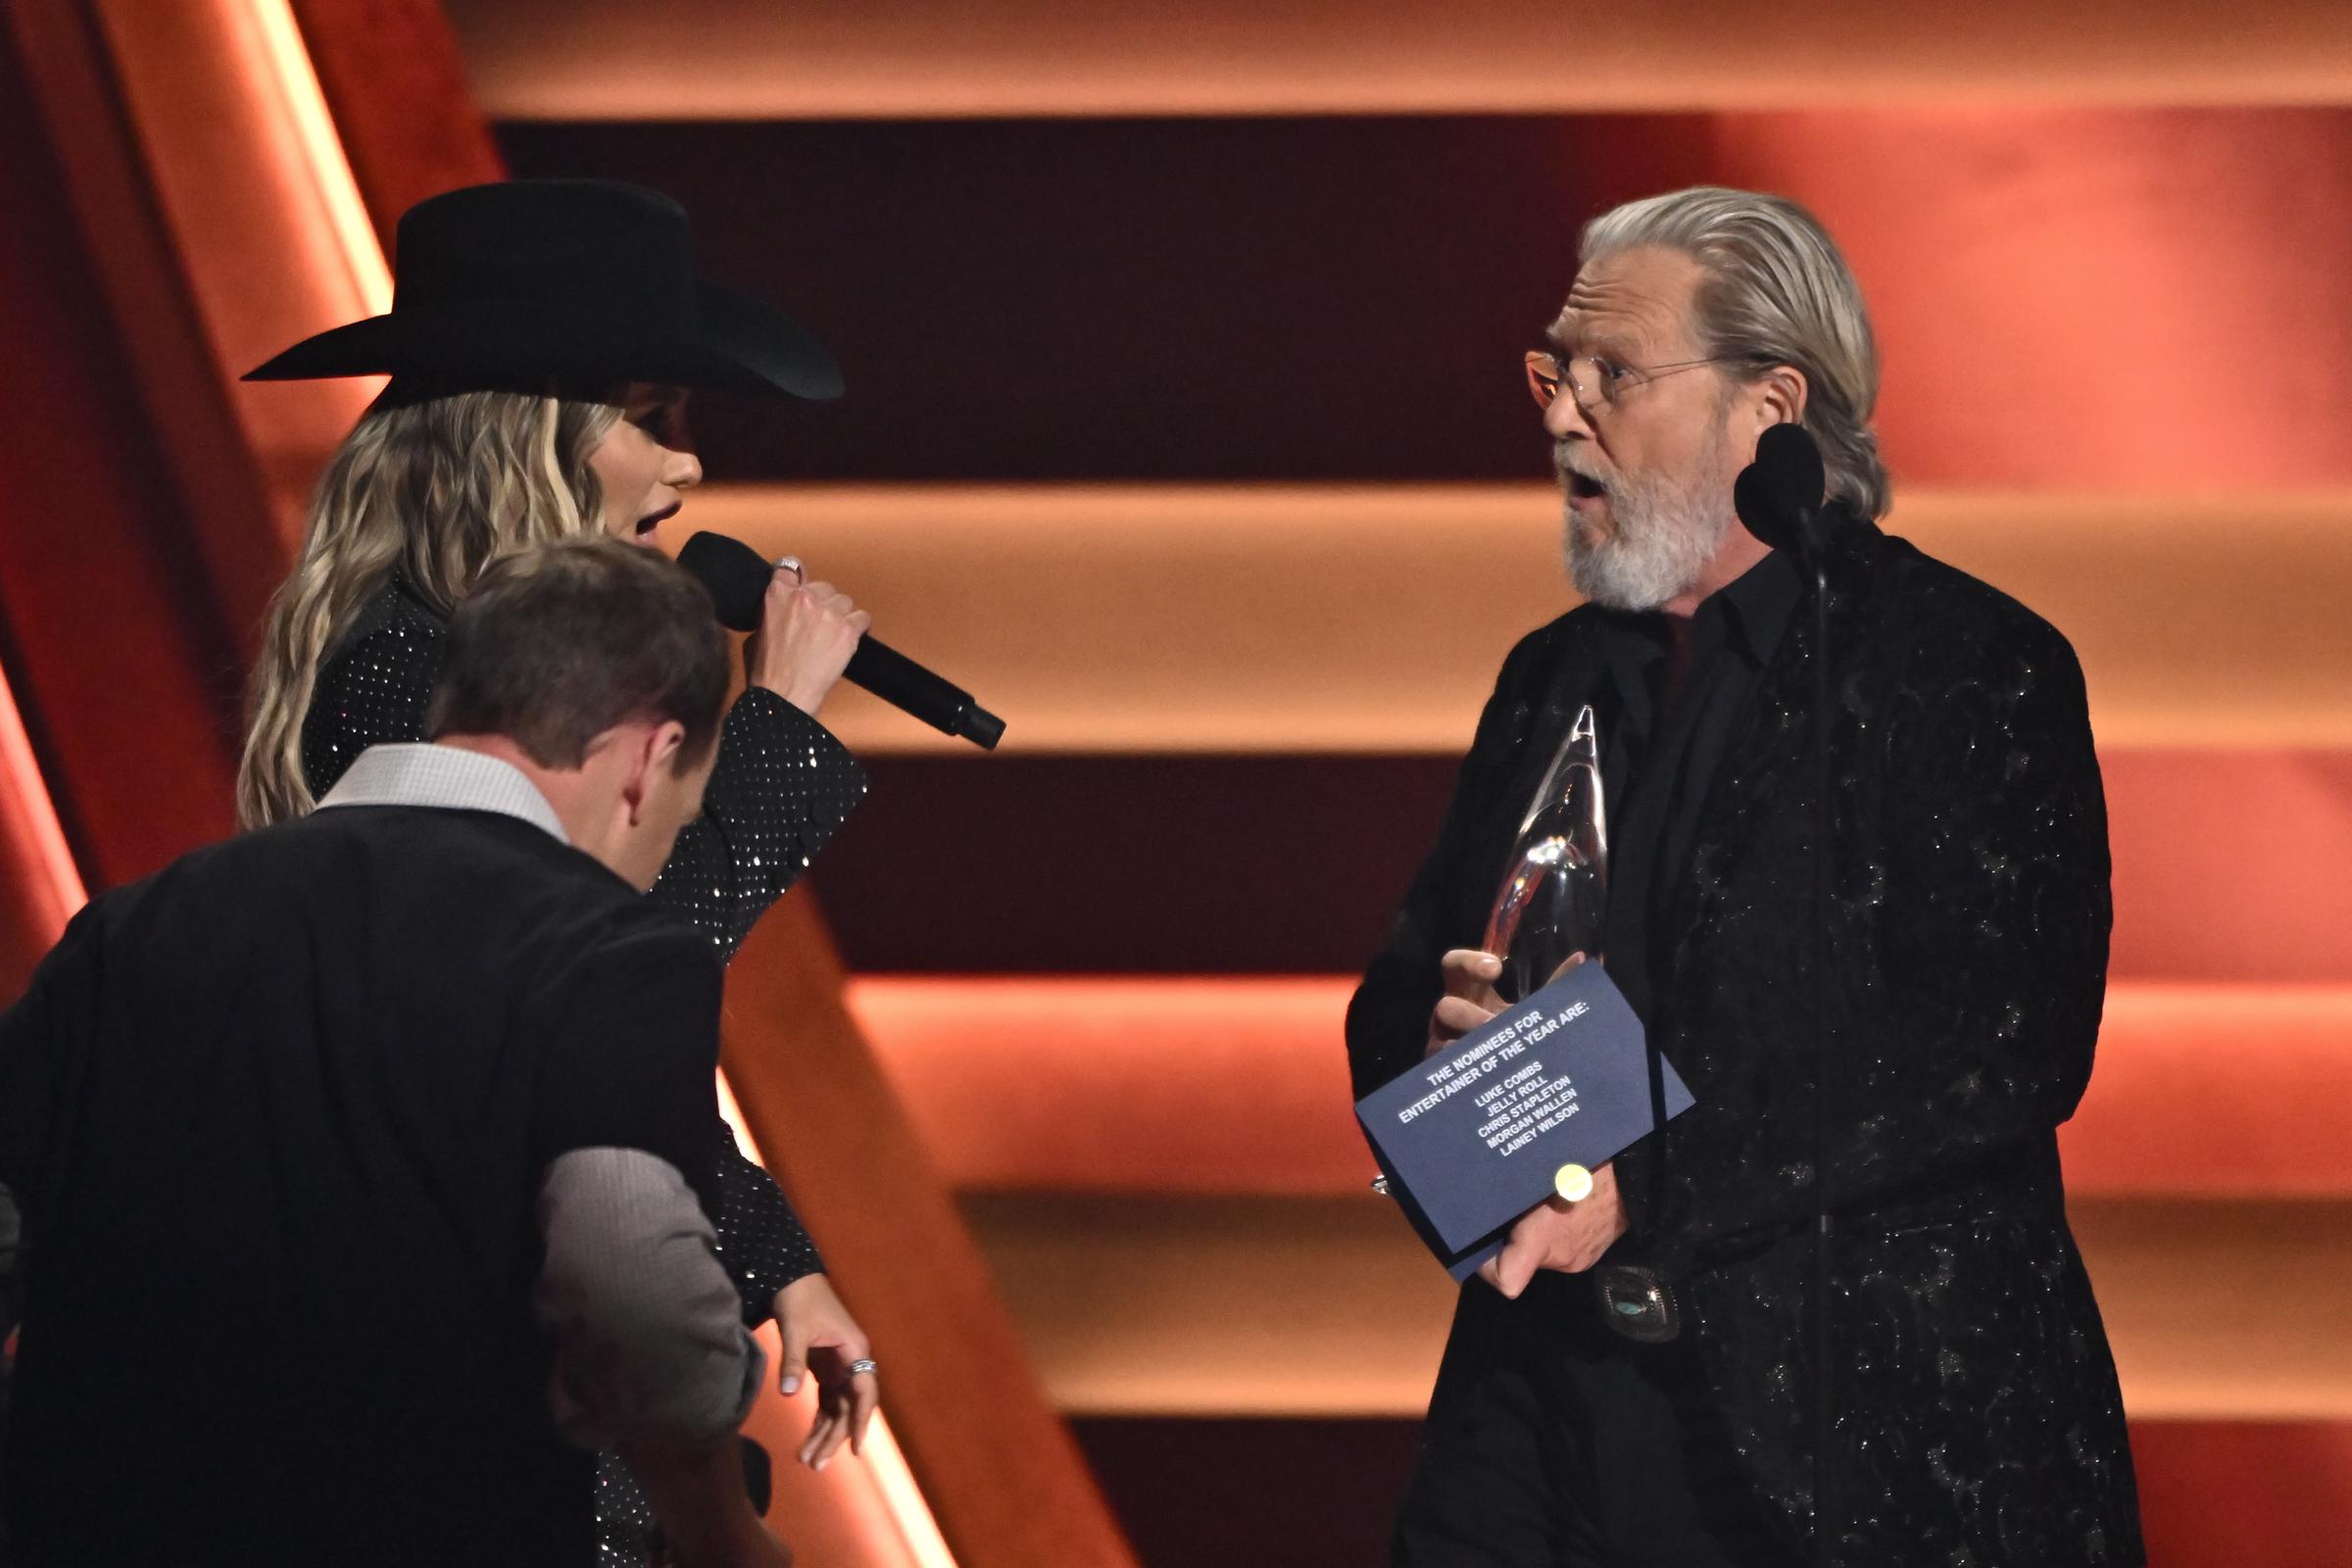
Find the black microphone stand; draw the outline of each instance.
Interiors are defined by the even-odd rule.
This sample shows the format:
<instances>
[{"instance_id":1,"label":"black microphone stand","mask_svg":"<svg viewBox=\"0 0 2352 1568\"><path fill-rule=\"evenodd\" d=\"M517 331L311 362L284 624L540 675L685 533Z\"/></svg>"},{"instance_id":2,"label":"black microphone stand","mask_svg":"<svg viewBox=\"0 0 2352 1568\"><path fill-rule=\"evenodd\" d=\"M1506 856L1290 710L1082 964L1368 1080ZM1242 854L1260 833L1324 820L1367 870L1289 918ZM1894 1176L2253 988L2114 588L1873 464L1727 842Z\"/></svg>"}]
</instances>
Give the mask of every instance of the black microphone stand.
<instances>
[{"instance_id":1,"label":"black microphone stand","mask_svg":"<svg viewBox=\"0 0 2352 1568\"><path fill-rule=\"evenodd\" d=\"M1830 846L1833 825L1831 748L1833 713L1828 529L1823 499L1825 480L1818 446L1798 425L1783 424L1763 432L1755 461L1735 484L1735 502L1740 519L1762 543L1790 555L1810 584L1813 612L1811 662L1813 794L1812 819L1814 1074L1811 1178L1814 1228L1813 1311L1814 1343L1813 1560L1817 1568L1834 1568L1833 1535L1838 1513L1837 1466L1832 1456L1837 1405L1832 1358L1831 1312L1834 1290L1835 1216L1828 1182L1831 1151L1831 981L1833 906Z\"/></svg>"},{"instance_id":2,"label":"black microphone stand","mask_svg":"<svg viewBox=\"0 0 2352 1568\"><path fill-rule=\"evenodd\" d=\"M1805 539L1813 598L1812 715L1814 773L1813 828L1815 1072L1812 1180L1815 1229L1814 1287L1815 1368L1814 1544L1816 1568L1833 1568L1836 1558L1832 1530L1836 1519L1835 1465L1831 1457L1836 1414L1830 1324L1833 1292L1835 1220L1828 1185L1832 1120L1830 1114L1830 989L1832 896L1830 877L1832 692L1827 551L1818 513L1810 513L1799 525Z\"/></svg>"}]
</instances>

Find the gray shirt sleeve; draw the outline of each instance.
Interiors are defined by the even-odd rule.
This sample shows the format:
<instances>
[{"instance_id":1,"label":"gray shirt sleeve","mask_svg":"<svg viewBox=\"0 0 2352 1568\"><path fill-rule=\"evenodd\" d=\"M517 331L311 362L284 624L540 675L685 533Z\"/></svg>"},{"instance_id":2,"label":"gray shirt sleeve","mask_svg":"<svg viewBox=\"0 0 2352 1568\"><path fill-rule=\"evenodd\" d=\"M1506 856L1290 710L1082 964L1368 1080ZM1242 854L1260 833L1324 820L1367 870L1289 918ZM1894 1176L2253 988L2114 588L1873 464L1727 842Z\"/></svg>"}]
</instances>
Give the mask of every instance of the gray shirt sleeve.
<instances>
[{"instance_id":1,"label":"gray shirt sleeve","mask_svg":"<svg viewBox=\"0 0 2352 1568\"><path fill-rule=\"evenodd\" d=\"M643 1438L700 1438L737 1427L757 1395L764 1367L764 1354L742 1327L740 1300L715 1254L713 1230L692 1190L672 1164L641 1149L594 1148L570 1151L549 1164L537 1210L547 1256L533 1295L534 1313L557 1347L551 1403L559 1433L580 1446L610 1448Z\"/></svg>"}]
</instances>

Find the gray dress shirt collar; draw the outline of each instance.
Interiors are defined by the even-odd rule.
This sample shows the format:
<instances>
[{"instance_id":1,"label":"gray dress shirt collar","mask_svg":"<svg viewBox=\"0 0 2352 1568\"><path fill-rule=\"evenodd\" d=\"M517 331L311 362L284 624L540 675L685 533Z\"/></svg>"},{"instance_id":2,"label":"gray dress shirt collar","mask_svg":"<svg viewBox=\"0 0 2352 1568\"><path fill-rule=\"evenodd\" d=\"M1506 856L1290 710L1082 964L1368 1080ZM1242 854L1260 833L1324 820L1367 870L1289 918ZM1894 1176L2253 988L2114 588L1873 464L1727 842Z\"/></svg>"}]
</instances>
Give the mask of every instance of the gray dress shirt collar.
<instances>
[{"instance_id":1,"label":"gray dress shirt collar","mask_svg":"<svg viewBox=\"0 0 2352 1568\"><path fill-rule=\"evenodd\" d=\"M362 806L397 806L490 811L515 817L539 827L562 843L569 844L567 833L548 801L519 769L494 757L426 742L374 745L362 754L318 805L319 808Z\"/></svg>"}]
</instances>

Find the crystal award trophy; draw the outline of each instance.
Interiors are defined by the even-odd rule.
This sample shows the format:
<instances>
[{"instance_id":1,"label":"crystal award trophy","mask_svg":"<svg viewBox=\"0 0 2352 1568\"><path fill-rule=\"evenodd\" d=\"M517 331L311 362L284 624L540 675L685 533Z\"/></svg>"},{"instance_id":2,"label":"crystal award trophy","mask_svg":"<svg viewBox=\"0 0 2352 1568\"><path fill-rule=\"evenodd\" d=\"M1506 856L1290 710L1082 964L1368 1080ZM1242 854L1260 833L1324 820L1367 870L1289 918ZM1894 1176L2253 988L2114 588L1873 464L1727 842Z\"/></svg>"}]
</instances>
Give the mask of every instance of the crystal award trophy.
<instances>
[{"instance_id":1,"label":"crystal award trophy","mask_svg":"<svg viewBox=\"0 0 2352 1568\"><path fill-rule=\"evenodd\" d=\"M1523 819L1491 916L1482 949L1502 959L1496 991L1508 1004L1543 987L1573 954L1597 958L1605 909L1607 846L1595 716L1590 705L1580 710ZM1679 1312L1674 1293L1654 1271L1639 1264L1603 1263L1588 1271L1600 1297L1604 1321L1618 1334L1640 1343L1663 1343L1679 1336ZM1579 1165L1562 1166L1558 1180L1559 1195L1573 1200L1591 1190L1591 1176ZM1583 1191L1569 1190L1570 1175L1580 1178Z\"/></svg>"},{"instance_id":2,"label":"crystal award trophy","mask_svg":"<svg viewBox=\"0 0 2352 1568\"><path fill-rule=\"evenodd\" d=\"M1597 961L1560 972L1575 954L1599 960L1605 911L1607 845L1595 714L1589 705L1578 711L1519 824L1481 946L1502 961L1495 988L1504 1006L1484 1024L1445 1044L1356 1103L1357 1115L1385 1174L1375 1187L1402 1200L1418 1233L1457 1281L1497 1253L1515 1222L1549 1197L1576 1203L1593 1195L1596 1169L1694 1103L1690 1092L1663 1056L1648 1049L1642 1023ZM1641 1263L1602 1262L1584 1272L1598 1292L1602 1319L1615 1333L1643 1344L1671 1340L1680 1332L1673 1288Z\"/></svg>"},{"instance_id":3,"label":"crystal award trophy","mask_svg":"<svg viewBox=\"0 0 2352 1568\"><path fill-rule=\"evenodd\" d=\"M1607 847L1595 717L1592 706L1581 709L1523 817L1493 907L1481 948L1502 960L1495 991L1507 1003L1515 1003L1542 988L1573 954L1597 956L1605 906Z\"/></svg>"}]
</instances>

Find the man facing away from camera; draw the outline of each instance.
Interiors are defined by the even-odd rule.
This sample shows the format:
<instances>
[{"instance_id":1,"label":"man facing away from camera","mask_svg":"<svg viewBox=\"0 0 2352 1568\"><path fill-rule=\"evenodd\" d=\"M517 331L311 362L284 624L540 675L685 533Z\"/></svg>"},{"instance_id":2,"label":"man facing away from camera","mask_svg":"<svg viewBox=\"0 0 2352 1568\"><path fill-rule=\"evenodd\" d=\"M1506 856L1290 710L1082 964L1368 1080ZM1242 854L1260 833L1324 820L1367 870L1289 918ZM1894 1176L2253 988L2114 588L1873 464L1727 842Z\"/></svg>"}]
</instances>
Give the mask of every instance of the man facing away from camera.
<instances>
[{"instance_id":1,"label":"man facing away from camera","mask_svg":"<svg viewBox=\"0 0 2352 1568\"><path fill-rule=\"evenodd\" d=\"M704 590L666 560L614 542L547 545L494 564L456 614L422 744L378 747L362 756L314 814L188 855L156 876L99 897L77 916L0 1027L0 1173L24 1209L24 1325L4 1466L11 1550L17 1563L480 1562L585 1565L594 1560L594 1449L620 1447L691 1562L777 1565L788 1556L748 1506L735 1434L761 1373L705 1216L712 1164L720 969L708 942L641 897L701 804L728 684L727 651Z\"/></svg>"},{"instance_id":2,"label":"man facing away from camera","mask_svg":"<svg viewBox=\"0 0 2352 1568\"><path fill-rule=\"evenodd\" d=\"M1879 530L1889 488L1869 424L1880 372L1859 286L1814 218L1784 198L1703 187L1628 204L1590 223L1568 302L1526 368L1565 491L1567 567L1586 604L1521 641L1502 666L1436 843L1350 1008L1348 1039L1359 1096L1493 1015L1497 962L1475 949L1518 821L1579 709L1596 710L1611 840L1601 959L1697 1102L1599 1170L1589 1198L1538 1207L1462 1292L1394 1542L1398 1565L1760 1565L1814 1559L1814 1096L1827 1092L1834 1409L1823 1560L1861 1565L2131 1565L2144 1562L2121 1399L2099 1315L2065 1218L2055 1135L2086 1087L2103 998L2110 911L2104 808L2079 665L2065 638L2019 604ZM1793 421L1817 438L1828 471L1831 686L1829 1070L1816 1084L1810 577L1740 524L1732 489L1766 428ZM1661 1307L1637 1341L1600 1304L1599 1276ZM1988 345L1982 395L1997 395L1999 357Z\"/></svg>"}]
</instances>

